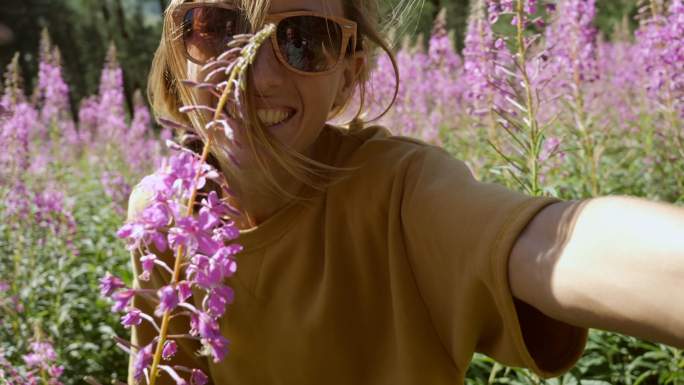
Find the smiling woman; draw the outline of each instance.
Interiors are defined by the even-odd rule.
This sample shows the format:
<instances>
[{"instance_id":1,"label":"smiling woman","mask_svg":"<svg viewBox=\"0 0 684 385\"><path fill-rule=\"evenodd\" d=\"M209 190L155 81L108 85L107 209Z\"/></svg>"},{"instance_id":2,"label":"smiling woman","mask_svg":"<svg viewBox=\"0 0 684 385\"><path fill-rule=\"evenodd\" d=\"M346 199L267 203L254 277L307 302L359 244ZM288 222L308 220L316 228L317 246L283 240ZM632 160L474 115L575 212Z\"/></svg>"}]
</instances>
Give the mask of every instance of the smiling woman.
<instances>
[{"instance_id":1,"label":"smiling woman","mask_svg":"<svg viewBox=\"0 0 684 385\"><path fill-rule=\"evenodd\" d=\"M583 210L552 198L532 197L474 179L465 164L439 148L413 139L393 136L383 126L362 127L361 115L373 48L380 47L393 57L379 31L377 5L370 0L247 0L238 2L172 2L167 12L162 40L150 76L150 97L157 114L185 122L194 132L191 139L198 143L211 136L213 162L230 183L231 193L220 198L239 210L240 252L237 273L228 279L235 292L233 308L220 319L220 333L231 341L231 352L223 362L211 362L198 353L203 345L199 339L177 339L169 365L203 369L214 384L461 384L474 352L482 352L507 365L526 367L543 377L557 376L569 370L583 353L588 331L608 310L590 319L573 285L573 261L589 261L590 252L562 252L564 243L579 249L571 239L556 240L556 230L565 230ZM248 77L246 98L232 101L224 111L235 135L229 136L206 132L204 124L209 118L201 113L184 116L177 112L181 105L216 105L216 95L182 87L184 78L200 83L214 72L206 60L220 56L226 43L260 29L266 23L276 28L259 50ZM141 184L130 197L129 219L133 221L154 198ZM326 123L346 109L358 89L360 109L347 128ZM132 328L132 346L149 346L157 331L146 323ZM163 272L156 271L145 280L135 279L136 288L156 290L165 285ZM554 271L554 258L534 265L537 255L565 256L564 264ZM133 306L151 314L155 304L137 296ZM132 254L135 278L143 274L143 257ZM628 292L615 290L598 299L613 299ZM199 307L205 298L193 297L186 300ZM580 231L587 246L596 240ZM173 321L172 335L184 334ZM561 291L553 291L555 281L564 284ZM599 325L618 329L618 321ZM150 251L166 260L173 255ZM174 383L163 375L157 383ZM672 229L682 224L673 220Z\"/></svg>"},{"instance_id":2,"label":"smiling woman","mask_svg":"<svg viewBox=\"0 0 684 385\"><path fill-rule=\"evenodd\" d=\"M252 207L252 217L267 217L292 198L301 198L301 185L321 191L343 171L336 167L322 163L311 157L312 143L327 121L344 110L357 85L363 97L372 51L363 49L364 42L383 48L391 57L391 52L378 31L377 8L373 2L332 2L272 3L255 1L242 4L227 2L211 2L211 9L207 9L197 2L174 2L170 7L165 20L165 32L153 65L149 83L150 98L157 115L188 122L187 117L177 112L180 105L208 102L207 95L199 95L179 86L179 79L202 78L202 65L210 56L218 56L216 39L199 44L195 40L203 31L193 31L194 27L218 18L218 33L230 22L233 34L243 33L265 22L280 23L272 40L264 45L251 72L251 86L248 91L248 104L254 119L242 123L251 126L243 131L241 141L245 148L232 149L244 159L242 172L232 174L233 179L245 181L237 184L243 196L251 196L253 202L262 201ZM212 151L224 171L230 173L229 160L220 155L225 151ZM299 45L300 57L293 59L293 46ZM288 29L296 41L288 41ZM329 52L335 52L333 60L325 55ZM204 118L197 115L195 124ZM351 15L355 20L347 19L343 15ZM230 145L223 141L218 146Z\"/></svg>"},{"instance_id":3,"label":"smiling woman","mask_svg":"<svg viewBox=\"0 0 684 385\"><path fill-rule=\"evenodd\" d=\"M194 354L201 346L193 340L178 341L177 364L208 370L214 383L305 383L443 384L462 381L471 356L477 349L507 364L528 367L543 376L557 375L568 369L581 355L587 331L544 316L541 312L514 302L505 273L512 244L530 218L555 200L532 198L473 180L466 167L440 149L407 138L393 137L382 127L362 128L359 113L349 129L325 124L344 110L358 87L362 103L374 45L392 55L380 33L378 9L372 1L266 0L236 3L224 2L172 2L166 16L163 38L151 72L150 95L157 114L180 120L199 128L208 117L197 114L188 119L177 112L180 105L215 104L215 96L182 88L180 81L187 78L201 82L210 70L203 63L221 53L220 42L237 35L267 23L276 24L276 31L261 48L249 73L246 120L231 119L235 138L213 137L215 163L230 181L234 197L223 197L245 214L239 243L245 247L234 282L235 304L221 322L221 332L231 340L232 351L224 362L216 364ZM131 195L129 215L132 220L151 197L142 186ZM144 347L156 332L144 324L133 328L133 344ZM159 274L146 281L135 281L138 287L156 289L164 285ZM533 330L544 330L545 341L524 338ZM134 306L146 312L154 307L138 298ZM142 272L139 255L132 256L137 276ZM234 167L230 157L238 158L240 167ZM225 110L234 117L235 104Z\"/></svg>"}]
</instances>

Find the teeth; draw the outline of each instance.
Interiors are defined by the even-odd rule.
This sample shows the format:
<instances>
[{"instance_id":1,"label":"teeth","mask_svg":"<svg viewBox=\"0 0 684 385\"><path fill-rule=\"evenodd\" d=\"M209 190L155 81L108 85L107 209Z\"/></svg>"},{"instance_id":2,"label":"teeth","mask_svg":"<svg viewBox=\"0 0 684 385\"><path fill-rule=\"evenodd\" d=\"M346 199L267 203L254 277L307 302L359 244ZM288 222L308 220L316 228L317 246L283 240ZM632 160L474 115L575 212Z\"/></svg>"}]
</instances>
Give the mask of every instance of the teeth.
<instances>
[{"instance_id":1,"label":"teeth","mask_svg":"<svg viewBox=\"0 0 684 385\"><path fill-rule=\"evenodd\" d=\"M268 109L264 109L260 110L257 110L257 114L259 118L264 125L269 126L275 125L289 118L291 113L287 111L282 110Z\"/></svg>"}]
</instances>

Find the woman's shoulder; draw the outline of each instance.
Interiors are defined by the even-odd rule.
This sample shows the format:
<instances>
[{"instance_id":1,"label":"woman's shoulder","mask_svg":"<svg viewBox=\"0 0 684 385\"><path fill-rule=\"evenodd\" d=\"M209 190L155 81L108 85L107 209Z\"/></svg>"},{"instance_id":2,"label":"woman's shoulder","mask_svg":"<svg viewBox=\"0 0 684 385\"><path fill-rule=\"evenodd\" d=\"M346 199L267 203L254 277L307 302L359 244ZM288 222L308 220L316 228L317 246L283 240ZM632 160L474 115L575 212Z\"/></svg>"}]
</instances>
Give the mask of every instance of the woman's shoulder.
<instances>
[{"instance_id":1,"label":"woman's shoulder","mask_svg":"<svg viewBox=\"0 0 684 385\"><path fill-rule=\"evenodd\" d=\"M445 150L438 146L432 145L415 138L395 135L386 127L379 125L374 125L355 129L335 126L328 126L323 137L324 147L334 143L338 154L338 166L351 166L370 163L391 163L397 166L409 158L420 157L429 154L446 157L453 159ZM329 146L326 152L331 153Z\"/></svg>"},{"instance_id":2,"label":"woman's shoulder","mask_svg":"<svg viewBox=\"0 0 684 385\"><path fill-rule=\"evenodd\" d=\"M127 215L127 219L131 220L139 216L151 202L154 196L154 192L150 189L146 188L142 182L141 182L134 186L129 197L128 204Z\"/></svg>"},{"instance_id":3,"label":"woman's shoulder","mask_svg":"<svg viewBox=\"0 0 684 385\"><path fill-rule=\"evenodd\" d=\"M370 126L359 130L350 130L343 128L334 128L334 135L338 136L339 142L349 142L340 146L350 148L344 155L342 160L336 164L342 167L348 167L356 169L355 176L350 182L360 182L364 185L368 183L377 186L384 183L397 187L401 185L410 185L419 179L424 183L433 179L454 178L464 182L470 178L471 174L464 162L458 159L441 147L423 142L414 138L393 135L388 129L382 126Z\"/></svg>"},{"instance_id":4,"label":"woman's shoulder","mask_svg":"<svg viewBox=\"0 0 684 385\"><path fill-rule=\"evenodd\" d=\"M153 173L142 178L140 182L133 187L129 196L127 214L127 220L132 220L139 216L147 207L154 202L159 186L165 185L164 177L157 173Z\"/></svg>"}]
</instances>

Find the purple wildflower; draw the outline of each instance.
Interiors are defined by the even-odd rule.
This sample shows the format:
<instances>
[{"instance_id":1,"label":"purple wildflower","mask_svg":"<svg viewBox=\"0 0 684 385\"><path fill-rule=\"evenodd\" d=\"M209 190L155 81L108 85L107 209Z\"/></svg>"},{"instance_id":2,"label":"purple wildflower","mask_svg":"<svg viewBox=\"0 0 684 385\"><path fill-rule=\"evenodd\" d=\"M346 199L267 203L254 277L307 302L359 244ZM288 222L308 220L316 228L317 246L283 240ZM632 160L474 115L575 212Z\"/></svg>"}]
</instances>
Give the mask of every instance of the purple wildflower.
<instances>
[{"instance_id":1,"label":"purple wildflower","mask_svg":"<svg viewBox=\"0 0 684 385\"><path fill-rule=\"evenodd\" d=\"M151 275L155 266L155 262L159 259L153 254L148 254L140 258L141 264L143 271L139 277L142 281L149 281Z\"/></svg>"},{"instance_id":2,"label":"purple wildflower","mask_svg":"<svg viewBox=\"0 0 684 385\"><path fill-rule=\"evenodd\" d=\"M180 302L184 302L192 296L192 283L188 281L182 281L178 283L178 290L179 300Z\"/></svg>"},{"instance_id":3,"label":"purple wildflower","mask_svg":"<svg viewBox=\"0 0 684 385\"><path fill-rule=\"evenodd\" d=\"M206 300L206 306L210 314L217 316L224 314L227 305L231 304L234 299L234 292L232 288L225 286L220 286L215 288L207 295Z\"/></svg>"},{"instance_id":4,"label":"purple wildflower","mask_svg":"<svg viewBox=\"0 0 684 385\"><path fill-rule=\"evenodd\" d=\"M128 313L121 318L121 324L125 327L129 328L128 327L140 325L142 322L141 312L137 309L130 309Z\"/></svg>"},{"instance_id":5,"label":"purple wildflower","mask_svg":"<svg viewBox=\"0 0 684 385\"><path fill-rule=\"evenodd\" d=\"M99 104L97 96L91 96L81 101L78 114L79 120L79 139L81 143L90 143L94 140L96 133L98 123L99 109Z\"/></svg>"},{"instance_id":6,"label":"purple wildflower","mask_svg":"<svg viewBox=\"0 0 684 385\"><path fill-rule=\"evenodd\" d=\"M488 113L493 106L493 99L495 95L496 65L496 52L502 50L501 43L497 47L496 42L503 42L502 39L495 39L490 25L485 17L483 0L478 0L471 5L472 9L465 38L465 43L463 51L464 59L464 81L467 86L464 96L470 112L475 115L483 115Z\"/></svg>"},{"instance_id":7,"label":"purple wildflower","mask_svg":"<svg viewBox=\"0 0 684 385\"><path fill-rule=\"evenodd\" d=\"M228 353L229 347L228 348L229 342L223 335L218 335L217 337L203 341L207 347L208 347L213 358L214 363L217 363L223 360Z\"/></svg>"},{"instance_id":8,"label":"purple wildflower","mask_svg":"<svg viewBox=\"0 0 684 385\"><path fill-rule=\"evenodd\" d=\"M552 68L547 69L549 74L561 74L562 79L567 83L577 79L581 82L592 82L598 79L599 75L596 55L597 49L596 42L598 31L592 24L596 13L595 0L567 0L560 3L560 8L555 20L546 31L547 49Z\"/></svg>"},{"instance_id":9,"label":"purple wildflower","mask_svg":"<svg viewBox=\"0 0 684 385\"><path fill-rule=\"evenodd\" d=\"M135 295L135 290L131 289L126 289L117 292L113 294L112 299L114 300L114 304L112 308L112 312L118 312L122 311L128 307L130 302Z\"/></svg>"},{"instance_id":10,"label":"purple wildflower","mask_svg":"<svg viewBox=\"0 0 684 385\"><path fill-rule=\"evenodd\" d=\"M160 300L159 306L155 309L155 315L161 317L165 312L173 310L177 306L179 302L177 290L172 286L166 286L158 290L157 294Z\"/></svg>"},{"instance_id":11,"label":"purple wildflower","mask_svg":"<svg viewBox=\"0 0 684 385\"><path fill-rule=\"evenodd\" d=\"M170 360L177 352L177 344L175 341L171 340L167 340L164 345L162 353L162 357L167 360Z\"/></svg>"},{"instance_id":12,"label":"purple wildflower","mask_svg":"<svg viewBox=\"0 0 684 385\"><path fill-rule=\"evenodd\" d=\"M120 278L115 276L108 272L100 280L100 291L102 296L107 297L111 297L114 292L120 289L125 287L125 283Z\"/></svg>"},{"instance_id":13,"label":"purple wildflower","mask_svg":"<svg viewBox=\"0 0 684 385\"><path fill-rule=\"evenodd\" d=\"M48 140L49 130L56 129L61 134L60 138L64 140L66 145L77 145L78 137L73 119L70 112L69 89L62 76L61 55L58 48L52 46L47 30L44 30L42 36L38 80L37 90L38 102L40 108L41 120L43 124L39 133L43 141Z\"/></svg>"},{"instance_id":14,"label":"purple wildflower","mask_svg":"<svg viewBox=\"0 0 684 385\"><path fill-rule=\"evenodd\" d=\"M144 375L145 371L152 362L153 354L153 350L155 345L156 344L152 343L147 345L137 352L135 353L135 357L133 367L133 375L136 380L140 380Z\"/></svg>"},{"instance_id":15,"label":"purple wildflower","mask_svg":"<svg viewBox=\"0 0 684 385\"><path fill-rule=\"evenodd\" d=\"M213 317L209 315L201 312L198 316L198 327L197 329L201 337L208 340L216 338L220 336L220 332L218 322Z\"/></svg>"},{"instance_id":16,"label":"purple wildflower","mask_svg":"<svg viewBox=\"0 0 684 385\"><path fill-rule=\"evenodd\" d=\"M29 168L30 157L29 140L31 134L34 133L39 124L38 114L34 107L27 103L19 103L11 107L9 116L7 116L4 122L0 122L0 145L2 145L4 150L0 153L0 175L4 185L5 180L15 180L21 172Z\"/></svg>"},{"instance_id":17,"label":"purple wildflower","mask_svg":"<svg viewBox=\"0 0 684 385\"><path fill-rule=\"evenodd\" d=\"M124 209L131 192L131 188L122 175L114 172L106 171L102 173L100 180L105 193L110 199L114 205L115 210L121 215L125 215L125 209Z\"/></svg>"},{"instance_id":18,"label":"purple wildflower","mask_svg":"<svg viewBox=\"0 0 684 385\"><path fill-rule=\"evenodd\" d=\"M32 342L30 346L31 351L32 352L24 356L24 360L28 368L41 367L57 360L57 356L55 351L51 343L45 341L41 342L40 341L36 342Z\"/></svg>"},{"instance_id":19,"label":"purple wildflower","mask_svg":"<svg viewBox=\"0 0 684 385\"><path fill-rule=\"evenodd\" d=\"M201 370L197 369L193 369L192 371L191 378L191 385L206 385L208 382L208 378Z\"/></svg>"},{"instance_id":20,"label":"purple wildflower","mask_svg":"<svg viewBox=\"0 0 684 385\"><path fill-rule=\"evenodd\" d=\"M680 118L684 118L684 2L680 0L674 0L669 4L667 15L655 15L643 24L636 33L637 42L640 48L644 71L647 77L646 88L652 99L660 109L664 108L678 114Z\"/></svg>"},{"instance_id":21,"label":"purple wildflower","mask_svg":"<svg viewBox=\"0 0 684 385\"><path fill-rule=\"evenodd\" d=\"M106 63L101 74L98 98L98 111L97 134L101 139L110 141L116 143L121 141L127 130L125 118L126 118L125 100L123 82L123 72L117 60L117 54L116 47L112 44L109 48L107 55Z\"/></svg>"}]
</instances>

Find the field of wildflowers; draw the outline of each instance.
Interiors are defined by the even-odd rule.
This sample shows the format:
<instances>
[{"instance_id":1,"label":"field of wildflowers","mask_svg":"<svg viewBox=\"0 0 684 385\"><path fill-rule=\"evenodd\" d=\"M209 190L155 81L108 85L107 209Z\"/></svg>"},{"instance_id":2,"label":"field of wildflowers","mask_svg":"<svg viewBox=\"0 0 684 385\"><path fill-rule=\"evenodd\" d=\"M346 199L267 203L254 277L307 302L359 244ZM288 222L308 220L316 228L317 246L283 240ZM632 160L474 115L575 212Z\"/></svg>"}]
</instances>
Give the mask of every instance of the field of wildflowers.
<instances>
[{"instance_id":1,"label":"field of wildflowers","mask_svg":"<svg viewBox=\"0 0 684 385\"><path fill-rule=\"evenodd\" d=\"M104 383L125 381L129 352L137 356L136 376L142 379L151 365L194 385L207 382L194 368L167 368L160 359L175 354L173 338L130 351L126 327L149 321L162 328L172 309L181 308L190 316L190 334L203 337L216 360L224 357L226 341L214 330L212 319L222 314L231 299L230 289L215 283L236 270L231 257L239 248L218 248L218 240L235 239L235 228L220 218L231 210L210 194L201 195L199 217L180 219L180 212L192 206L173 204L195 195L176 192L200 188L206 179L220 179L194 155L165 147L172 131L156 127L140 94L129 112L123 93L123 75L112 46L105 61L98 93L72 106L62 72L63 59L46 32L41 43L40 65L35 90L25 90L17 59L3 72L4 85L0 102L0 367L0 385L39 384L81 384L85 375ZM458 53L441 14L428 41L406 41L397 51L401 80L397 104L380 122L398 134L416 137L442 146L467 163L478 179L501 183L529 194L574 199L610 194L624 194L684 204L684 1L644 0L636 33L622 26L609 41L594 29L595 0L482 0L473 2L463 53ZM684 384L684 357L681 350L611 333L592 331L583 360L564 377L543 381L525 370L504 367L477 353L468 372L467 384ZM209 294L201 310L184 301L190 296L187 280L151 293L159 302L156 314L144 314L130 307L132 276L129 251L137 251L142 241L212 257L192 259L188 280ZM140 223L123 224L131 186L144 180L159 187L157 204ZM369 118L384 110L395 89L390 60L380 55L371 82ZM154 269L178 270L149 254L143 257L141 280ZM170 217L177 218L168 238L160 239L152 224L167 225ZM217 114L213 122L228 134ZM211 234L203 239L198 227ZM213 89L226 90L230 82Z\"/></svg>"}]
</instances>

